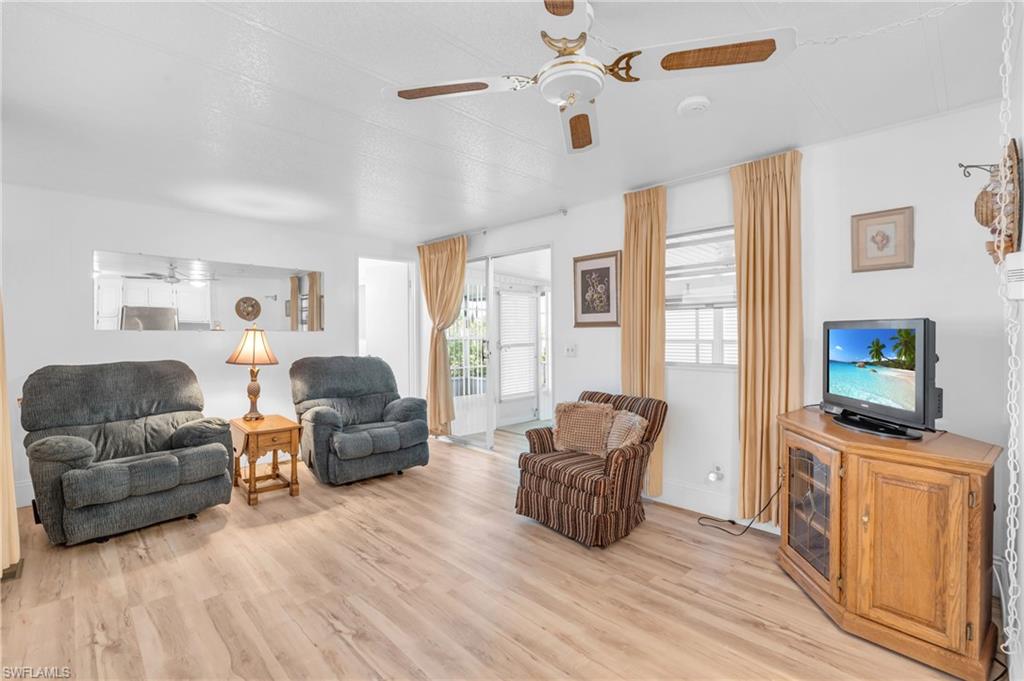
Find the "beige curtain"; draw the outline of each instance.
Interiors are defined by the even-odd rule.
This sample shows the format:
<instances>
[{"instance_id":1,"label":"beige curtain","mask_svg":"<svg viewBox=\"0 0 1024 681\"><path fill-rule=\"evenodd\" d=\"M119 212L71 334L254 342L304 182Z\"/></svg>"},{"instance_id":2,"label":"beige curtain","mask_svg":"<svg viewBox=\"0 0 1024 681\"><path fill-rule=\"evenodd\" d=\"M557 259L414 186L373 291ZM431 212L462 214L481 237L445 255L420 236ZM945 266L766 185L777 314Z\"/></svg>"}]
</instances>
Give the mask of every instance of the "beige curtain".
<instances>
[{"instance_id":1,"label":"beige curtain","mask_svg":"<svg viewBox=\"0 0 1024 681\"><path fill-rule=\"evenodd\" d=\"M429 431L435 435L448 435L455 415L451 386L448 349L445 331L458 317L462 301L468 241L464 235L443 241L418 246L420 265L421 283L428 313L432 323L428 364L428 379L426 395Z\"/></svg>"},{"instance_id":2,"label":"beige curtain","mask_svg":"<svg viewBox=\"0 0 1024 681\"><path fill-rule=\"evenodd\" d=\"M739 358L740 517L751 518L766 504L778 485L780 438L776 415L803 406L803 329L801 289L800 151L794 151L735 167L731 171L733 194L736 252L739 332ZM779 501L777 497L759 519L778 523Z\"/></svg>"},{"instance_id":3,"label":"beige curtain","mask_svg":"<svg viewBox=\"0 0 1024 681\"><path fill-rule=\"evenodd\" d=\"M18 525L14 492L14 479L9 408L7 393L3 314L3 304L0 298L0 427L0 481L0 553L2 553L2 565L0 569L6 570L10 566L16 564L20 559L20 547Z\"/></svg>"},{"instance_id":4,"label":"beige curtain","mask_svg":"<svg viewBox=\"0 0 1024 681\"><path fill-rule=\"evenodd\" d=\"M308 284L308 330L313 331L323 331L322 291L321 278L321 272L311 272L307 274Z\"/></svg>"},{"instance_id":5,"label":"beige curtain","mask_svg":"<svg viewBox=\"0 0 1024 681\"><path fill-rule=\"evenodd\" d=\"M662 186L625 195L625 223L622 282L620 296L622 314L621 345L622 390L625 394L663 399L665 375L665 279L666 189ZM660 438L655 444L649 463L646 492L651 496L659 496L662 492L663 446Z\"/></svg>"},{"instance_id":6,"label":"beige curtain","mask_svg":"<svg viewBox=\"0 0 1024 681\"><path fill-rule=\"evenodd\" d=\"M301 312L300 309L300 288L299 286L300 278L297 274L290 277L290 327L293 332L299 330Z\"/></svg>"}]
</instances>

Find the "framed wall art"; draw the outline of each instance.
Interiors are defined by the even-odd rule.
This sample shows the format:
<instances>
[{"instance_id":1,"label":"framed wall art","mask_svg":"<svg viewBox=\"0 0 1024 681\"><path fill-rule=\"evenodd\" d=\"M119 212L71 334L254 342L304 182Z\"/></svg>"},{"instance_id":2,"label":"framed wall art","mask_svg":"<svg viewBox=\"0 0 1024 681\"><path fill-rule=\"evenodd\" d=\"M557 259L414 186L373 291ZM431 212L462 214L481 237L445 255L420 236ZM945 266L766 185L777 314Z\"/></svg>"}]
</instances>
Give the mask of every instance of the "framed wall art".
<instances>
[{"instance_id":1,"label":"framed wall art","mask_svg":"<svg viewBox=\"0 0 1024 681\"><path fill-rule=\"evenodd\" d=\"M913 207L903 207L894 209L856 215L851 217L851 256L853 272L861 272L914 267Z\"/></svg>"},{"instance_id":2,"label":"framed wall art","mask_svg":"<svg viewBox=\"0 0 1024 681\"><path fill-rule=\"evenodd\" d=\"M574 327L616 327L620 325L619 298L621 259L621 251L574 257Z\"/></svg>"}]
</instances>

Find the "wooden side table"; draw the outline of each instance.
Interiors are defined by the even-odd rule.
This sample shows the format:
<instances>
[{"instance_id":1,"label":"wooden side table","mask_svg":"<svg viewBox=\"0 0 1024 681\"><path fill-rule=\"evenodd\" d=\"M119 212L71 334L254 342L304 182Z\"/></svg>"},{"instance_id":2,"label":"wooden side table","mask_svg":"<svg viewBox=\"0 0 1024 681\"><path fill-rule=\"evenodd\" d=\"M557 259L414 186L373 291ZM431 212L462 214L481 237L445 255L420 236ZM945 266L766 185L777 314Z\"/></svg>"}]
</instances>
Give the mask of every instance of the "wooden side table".
<instances>
[{"instance_id":1,"label":"wooden side table","mask_svg":"<svg viewBox=\"0 0 1024 681\"><path fill-rule=\"evenodd\" d=\"M232 419L230 423L234 452L234 463L233 486L245 483L247 490L247 501L250 506L258 505L260 493L284 489L290 489L290 496L299 496L299 484L297 474L297 463L300 450L300 424L281 415L269 415L260 420L248 421L241 418ZM269 451L273 455L271 473L256 476L256 461ZM279 451L289 452L291 459L290 479L281 474L278 457ZM248 460L248 477L243 478L241 472L241 458L244 453ZM272 479L270 484L257 485Z\"/></svg>"}]
</instances>

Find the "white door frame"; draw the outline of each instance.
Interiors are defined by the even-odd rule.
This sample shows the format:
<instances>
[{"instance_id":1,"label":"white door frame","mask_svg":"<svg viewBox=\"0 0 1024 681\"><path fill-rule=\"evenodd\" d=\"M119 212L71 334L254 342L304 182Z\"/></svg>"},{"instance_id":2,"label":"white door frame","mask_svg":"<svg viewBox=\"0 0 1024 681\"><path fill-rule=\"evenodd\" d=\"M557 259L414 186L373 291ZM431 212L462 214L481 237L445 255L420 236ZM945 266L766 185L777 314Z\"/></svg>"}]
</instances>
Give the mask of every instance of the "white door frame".
<instances>
[{"instance_id":1,"label":"white door frame","mask_svg":"<svg viewBox=\"0 0 1024 681\"><path fill-rule=\"evenodd\" d=\"M553 314L555 300L554 253L553 243L542 244L510 250L478 257L472 260L488 259L489 265L488 269L492 296L493 290L493 260L505 257L538 251L547 250L549 255L549 273L551 281L548 291L550 297L548 315L549 333L548 344L549 342L550 388L553 402L555 391L555 352ZM491 404L491 410L490 421L494 422L496 430L497 411L500 398L500 387L496 387ZM496 325L491 324L491 318L488 317L489 332L493 331L493 340L490 345L495 352L498 348L498 330ZM536 395L536 404L539 415L541 400L541 392L538 375L538 383ZM494 429L491 429L488 440L493 443ZM498 378L496 370L493 375ZM492 360L496 366L498 361Z\"/></svg>"}]
</instances>

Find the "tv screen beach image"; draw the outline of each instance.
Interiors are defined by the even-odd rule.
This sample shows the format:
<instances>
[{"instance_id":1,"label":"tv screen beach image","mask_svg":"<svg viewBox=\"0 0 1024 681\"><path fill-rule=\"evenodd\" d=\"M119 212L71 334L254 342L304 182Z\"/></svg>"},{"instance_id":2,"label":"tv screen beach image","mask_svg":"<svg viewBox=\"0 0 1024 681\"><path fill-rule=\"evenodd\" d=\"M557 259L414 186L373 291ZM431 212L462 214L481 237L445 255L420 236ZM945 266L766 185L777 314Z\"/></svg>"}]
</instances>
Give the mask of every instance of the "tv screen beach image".
<instances>
[{"instance_id":1,"label":"tv screen beach image","mask_svg":"<svg viewBox=\"0 0 1024 681\"><path fill-rule=\"evenodd\" d=\"M828 391L834 395L908 411L915 411L915 399L916 335L914 329L829 329Z\"/></svg>"}]
</instances>

